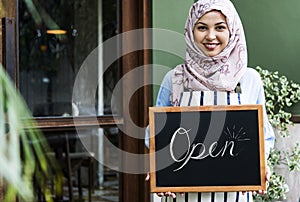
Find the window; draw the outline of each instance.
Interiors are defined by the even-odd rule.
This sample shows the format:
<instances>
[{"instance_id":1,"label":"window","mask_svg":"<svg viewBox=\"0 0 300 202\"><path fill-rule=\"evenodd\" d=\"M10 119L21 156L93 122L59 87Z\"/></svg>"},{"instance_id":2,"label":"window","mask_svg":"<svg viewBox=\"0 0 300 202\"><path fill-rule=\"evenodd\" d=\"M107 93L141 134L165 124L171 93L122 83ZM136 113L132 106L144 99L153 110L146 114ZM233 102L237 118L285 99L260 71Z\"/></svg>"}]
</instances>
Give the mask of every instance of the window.
<instances>
[{"instance_id":1,"label":"window","mask_svg":"<svg viewBox=\"0 0 300 202\"><path fill-rule=\"evenodd\" d=\"M97 58L93 57L93 72L100 73L103 71L103 50L101 50L101 43L117 34L118 31L117 10L118 5L116 0L83 0L79 1L71 0L66 1L48 0L19 0L19 88L29 107L35 117L56 116L89 115L97 113L97 115L108 114L112 113L110 103L112 91L119 77L120 73L117 62L106 68L100 80L98 88L94 91L90 92L82 85L80 91L80 97L73 98L74 83L78 74L84 63L94 51L98 51Z\"/></svg>"},{"instance_id":2,"label":"window","mask_svg":"<svg viewBox=\"0 0 300 202\"><path fill-rule=\"evenodd\" d=\"M101 45L104 41L114 36L119 32L118 15L118 0L19 0L18 5L19 61L18 84L20 91L33 115L49 141L66 135L72 138L76 137L76 141L71 141L70 149L74 152L80 152L88 150L95 154L95 158L102 163L96 165L97 170L94 176L99 185L105 186L113 181L113 187L107 187L113 190L112 195L118 197L118 175L112 168L118 170L117 166L119 161L118 153L110 152L112 145L119 147L119 131L115 125L116 121L110 116L112 112L111 99L114 88L120 77L120 62L116 61L108 67L103 67L106 58L104 54L106 52ZM88 62L88 75L78 76L86 67ZM89 89L90 80L97 80L93 88ZM60 146L57 142L51 145L55 151ZM119 49L117 40L114 44L114 50ZM75 124L84 125L75 131ZM98 129L98 124L107 127ZM104 139L109 140L106 145ZM110 168L103 165L110 164ZM72 119L77 116L76 121Z\"/></svg>"}]
</instances>

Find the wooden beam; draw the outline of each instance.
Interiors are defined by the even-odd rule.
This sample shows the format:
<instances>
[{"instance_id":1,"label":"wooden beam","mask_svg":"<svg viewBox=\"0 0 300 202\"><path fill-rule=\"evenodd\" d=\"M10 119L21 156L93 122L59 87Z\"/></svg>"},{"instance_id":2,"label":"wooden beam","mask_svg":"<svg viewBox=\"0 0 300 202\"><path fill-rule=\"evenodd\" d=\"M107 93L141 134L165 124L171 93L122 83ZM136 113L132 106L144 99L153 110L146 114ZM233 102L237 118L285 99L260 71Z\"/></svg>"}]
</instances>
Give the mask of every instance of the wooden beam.
<instances>
[{"instance_id":1,"label":"wooden beam","mask_svg":"<svg viewBox=\"0 0 300 202\"><path fill-rule=\"evenodd\" d=\"M135 88L138 84L142 84L150 81L151 77L150 69L145 69L142 71L138 71L140 75L126 76L123 80L123 98L127 98L123 100L124 132L121 136L121 149L136 154L143 154L145 151L144 140L139 138L144 137L144 130L141 129L147 124L148 116L147 110L150 103L150 86L144 86L137 90ZM122 27L121 32L125 32L148 27L151 27L150 14L149 6L152 2L148 0L128 0L124 1L121 1L122 15ZM145 174L139 174L121 173L120 190L120 201L140 202L141 201L146 202L150 201L149 187L145 181ZM151 63L151 50L141 50L139 51L132 52L122 57L122 69L124 75L139 67ZM147 47L151 35L145 32L143 36L133 34L127 39L122 41L122 47L134 50L137 45ZM145 165L145 159L129 159L126 155L122 155L122 165L125 169L130 164L141 168L141 171ZM130 93L135 90L135 93Z\"/></svg>"},{"instance_id":2,"label":"wooden beam","mask_svg":"<svg viewBox=\"0 0 300 202\"><path fill-rule=\"evenodd\" d=\"M16 39L17 41L16 21L15 18L11 18L5 17L2 20L2 60L3 66L6 70L9 76L10 76L16 87L18 86L18 65L17 48L17 44Z\"/></svg>"},{"instance_id":3,"label":"wooden beam","mask_svg":"<svg viewBox=\"0 0 300 202\"><path fill-rule=\"evenodd\" d=\"M96 127L98 126L102 128L115 126L118 125L122 125L123 123L123 118L119 116L105 115L104 116L100 116L96 117L92 116L64 117L43 117L35 118L37 128L41 129L42 130L53 131L62 130L66 130L78 128ZM26 124L26 120L24 120L25 122L25 126Z\"/></svg>"}]
</instances>

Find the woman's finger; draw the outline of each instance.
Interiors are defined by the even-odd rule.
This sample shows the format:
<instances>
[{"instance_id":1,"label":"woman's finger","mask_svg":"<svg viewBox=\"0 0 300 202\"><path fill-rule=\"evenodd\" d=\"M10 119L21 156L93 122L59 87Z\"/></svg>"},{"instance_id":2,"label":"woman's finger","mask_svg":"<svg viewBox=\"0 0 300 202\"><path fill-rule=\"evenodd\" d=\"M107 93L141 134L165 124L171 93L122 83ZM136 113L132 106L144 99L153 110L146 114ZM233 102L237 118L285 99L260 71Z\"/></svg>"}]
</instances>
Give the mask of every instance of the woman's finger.
<instances>
[{"instance_id":1,"label":"woman's finger","mask_svg":"<svg viewBox=\"0 0 300 202\"><path fill-rule=\"evenodd\" d=\"M169 197L176 198L176 194L172 192L165 192L165 196Z\"/></svg>"},{"instance_id":2,"label":"woman's finger","mask_svg":"<svg viewBox=\"0 0 300 202\"><path fill-rule=\"evenodd\" d=\"M150 179L150 173L148 171L145 179L145 181L149 181Z\"/></svg>"}]
</instances>

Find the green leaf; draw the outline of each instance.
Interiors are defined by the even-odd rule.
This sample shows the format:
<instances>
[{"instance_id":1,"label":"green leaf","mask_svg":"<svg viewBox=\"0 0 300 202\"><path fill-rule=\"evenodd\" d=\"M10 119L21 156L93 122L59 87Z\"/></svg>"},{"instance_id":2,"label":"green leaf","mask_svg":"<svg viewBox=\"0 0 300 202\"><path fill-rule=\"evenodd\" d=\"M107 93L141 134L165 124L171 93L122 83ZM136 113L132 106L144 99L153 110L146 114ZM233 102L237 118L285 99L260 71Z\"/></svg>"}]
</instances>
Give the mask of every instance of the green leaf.
<instances>
[{"instance_id":1,"label":"green leaf","mask_svg":"<svg viewBox=\"0 0 300 202\"><path fill-rule=\"evenodd\" d=\"M31 144L31 142L45 142L43 135L37 128L23 99L15 89L2 67L0 67L0 166L0 174L8 185L5 194L5 201L14 201L17 196L24 201L33 201L34 197L33 186L33 176L41 176L40 186L48 201L52 201L52 198L46 195L50 193L45 185L48 180L52 180L55 184L62 185L60 178L62 178L61 172L58 168L57 163L54 159L49 159L45 158L45 154L51 151L47 144L38 143L36 144ZM54 168L51 172L49 168ZM41 169L35 169L39 167ZM22 148L20 145L21 142Z\"/></svg>"}]
</instances>

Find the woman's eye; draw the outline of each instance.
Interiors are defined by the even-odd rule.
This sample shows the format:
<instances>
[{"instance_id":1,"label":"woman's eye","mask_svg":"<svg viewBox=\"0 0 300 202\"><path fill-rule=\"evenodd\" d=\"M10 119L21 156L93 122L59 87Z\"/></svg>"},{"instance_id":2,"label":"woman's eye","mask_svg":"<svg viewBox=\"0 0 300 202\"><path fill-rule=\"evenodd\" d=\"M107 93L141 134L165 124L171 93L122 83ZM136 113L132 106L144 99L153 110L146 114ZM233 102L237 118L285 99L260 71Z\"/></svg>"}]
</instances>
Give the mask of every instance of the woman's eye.
<instances>
[{"instance_id":1,"label":"woman's eye","mask_svg":"<svg viewBox=\"0 0 300 202\"><path fill-rule=\"evenodd\" d=\"M203 31L207 29L207 27L205 26L197 26L196 29L200 31Z\"/></svg>"},{"instance_id":2,"label":"woman's eye","mask_svg":"<svg viewBox=\"0 0 300 202\"><path fill-rule=\"evenodd\" d=\"M224 26L223 26L218 26L217 25L216 30L224 30L228 28Z\"/></svg>"}]
</instances>

